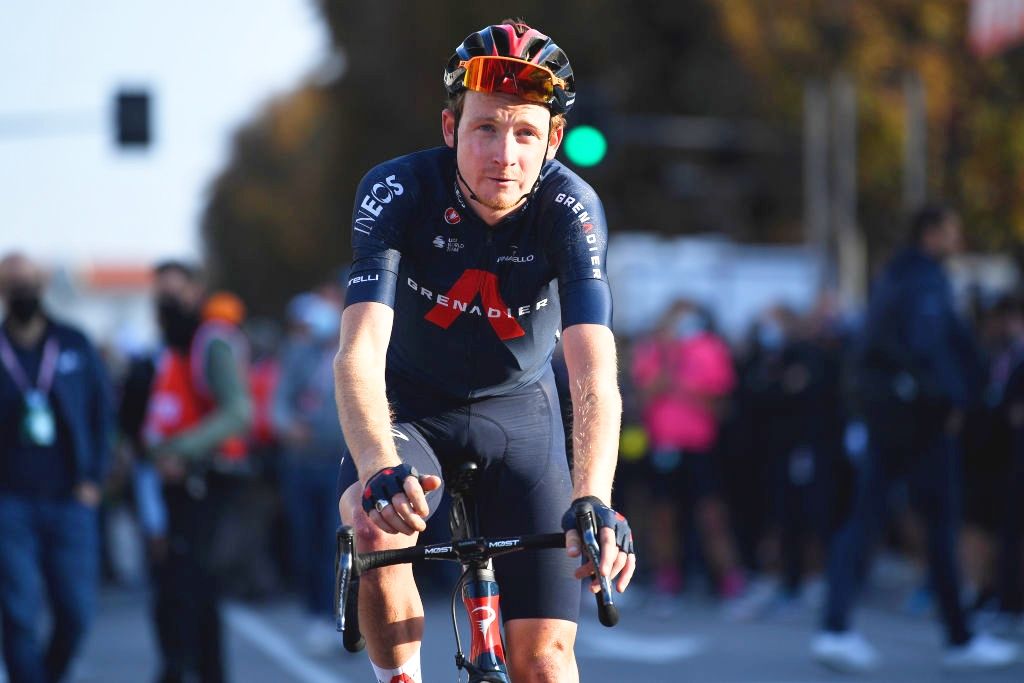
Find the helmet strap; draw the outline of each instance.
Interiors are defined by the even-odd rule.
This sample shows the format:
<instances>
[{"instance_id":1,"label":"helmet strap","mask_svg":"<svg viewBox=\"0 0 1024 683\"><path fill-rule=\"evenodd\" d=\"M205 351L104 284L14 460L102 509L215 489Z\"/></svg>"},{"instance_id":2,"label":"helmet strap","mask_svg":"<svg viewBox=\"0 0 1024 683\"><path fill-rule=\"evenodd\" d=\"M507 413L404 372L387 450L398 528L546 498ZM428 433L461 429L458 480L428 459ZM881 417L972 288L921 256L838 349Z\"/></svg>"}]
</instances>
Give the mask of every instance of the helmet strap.
<instances>
[{"instance_id":1,"label":"helmet strap","mask_svg":"<svg viewBox=\"0 0 1024 683\"><path fill-rule=\"evenodd\" d=\"M482 203L462 174L458 164L458 130L461 117L456 117L453 138L453 150L455 154L455 168L457 177L463 184L467 190L469 198L478 203Z\"/></svg>"}]
</instances>

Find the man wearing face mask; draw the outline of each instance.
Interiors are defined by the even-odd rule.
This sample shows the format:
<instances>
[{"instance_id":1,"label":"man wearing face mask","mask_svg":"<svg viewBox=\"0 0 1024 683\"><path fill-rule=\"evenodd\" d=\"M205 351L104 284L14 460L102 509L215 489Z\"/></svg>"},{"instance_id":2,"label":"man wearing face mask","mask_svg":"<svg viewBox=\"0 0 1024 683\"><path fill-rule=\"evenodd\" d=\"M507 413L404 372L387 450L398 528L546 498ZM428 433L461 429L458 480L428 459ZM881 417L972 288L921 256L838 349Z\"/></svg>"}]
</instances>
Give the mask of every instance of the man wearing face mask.
<instances>
[{"instance_id":1,"label":"man wearing face mask","mask_svg":"<svg viewBox=\"0 0 1024 683\"><path fill-rule=\"evenodd\" d=\"M0 610L2 614L3 652L8 674L13 683L55 683L62 680L92 618L98 577L98 530L96 512L108 461L113 415L106 373L94 349L80 331L51 319L40 305L44 279L41 270L22 254L11 254L0 260L0 293L7 313L0 330ZM37 632L47 595L54 623L48 644L41 643Z\"/></svg>"},{"instance_id":2,"label":"man wearing face mask","mask_svg":"<svg viewBox=\"0 0 1024 683\"><path fill-rule=\"evenodd\" d=\"M336 478L338 463L345 446L337 415L334 391L333 360L337 350L340 325L339 305L317 294L305 293L295 297L289 309L293 331L281 363L279 381L273 398L272 417L275 433L282 444L285 463L283 494L290 525L290 553L292 577L302 596L310 621L306 639L306 647L316 655L337 648L337 638L330 620L332 613L334 532L337 526Z\"/></svg>"},{"instance_id":3,"label":"man wearing face mask","mask_svg":"<svg viewBox=\"0 0 1024 683\"><path fill-rule=\"evenodd\" d=\"M204 315L204 292L200 274L194 267L178 262L164 262L155 268L155 295L158 320L166 346L158 362L144 428L148 459L154 464L162 482L161 493L166 506L166 528L154 546L153 577L156 584L154 614L162 661L159 683L180 683L193 671L202 683L220 683L226 678L222 659L218 578L215 563L217 521L226 497L233 487L230 475L245 454L244 437L249 429L253 413L246 380L247 349L225 296L207 301Z\"/></svg>"}]
</instances>

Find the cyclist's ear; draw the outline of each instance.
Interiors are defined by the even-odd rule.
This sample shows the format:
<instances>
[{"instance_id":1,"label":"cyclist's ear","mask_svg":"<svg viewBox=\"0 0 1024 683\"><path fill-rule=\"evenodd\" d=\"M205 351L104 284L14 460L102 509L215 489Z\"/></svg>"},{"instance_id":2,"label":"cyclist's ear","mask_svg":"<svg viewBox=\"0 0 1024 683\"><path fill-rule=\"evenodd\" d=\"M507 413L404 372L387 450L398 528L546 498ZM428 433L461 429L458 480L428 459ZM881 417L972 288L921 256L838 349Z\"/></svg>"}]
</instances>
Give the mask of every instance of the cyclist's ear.
<instances>
[{"instance_id":1,"label":"cyclist's ear","mask_svg":"<svg viewBox=\"0 0 1024 683\"><path fill-rule=\"evenodd\" d=\"M546 156L547 160L553 159L563 139L565 130L564 125L554 124L551 128Z\"/></svg>"},{"instance_id":2,"label":"cyclist's ear","mask_svg":"<svg viewBox=\"0 0 1024 683\"><path fill-rule=\"evenodd\" d=\"M441 112L442 133L445 144L449 147L454 147L455 143L455 131L458 123L457 118L451 110L446 108Z\"/></svg>"}]
</instances>

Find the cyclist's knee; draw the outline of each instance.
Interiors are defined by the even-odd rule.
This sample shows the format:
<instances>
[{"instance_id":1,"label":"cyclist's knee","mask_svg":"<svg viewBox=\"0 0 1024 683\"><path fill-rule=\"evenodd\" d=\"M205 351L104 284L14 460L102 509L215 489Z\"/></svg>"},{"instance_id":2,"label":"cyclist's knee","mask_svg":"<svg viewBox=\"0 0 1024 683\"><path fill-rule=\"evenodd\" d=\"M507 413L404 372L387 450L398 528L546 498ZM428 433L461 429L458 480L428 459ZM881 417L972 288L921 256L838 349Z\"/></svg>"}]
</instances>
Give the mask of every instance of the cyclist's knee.
<instances>
[{"instance_id":1,"label":"cyclist's knee","mask_svg":"<svg viewBox=\"0 0 1024 683\"><path fill-rule=\"evenodd\" d=\"M575 661L572 649L572 643L566 639L557 637L548 641L528 644L520 643L508 651L510 669L514 673L513 680L531 683L554 683L575 680Z\"/></svg>"}]
</instances>

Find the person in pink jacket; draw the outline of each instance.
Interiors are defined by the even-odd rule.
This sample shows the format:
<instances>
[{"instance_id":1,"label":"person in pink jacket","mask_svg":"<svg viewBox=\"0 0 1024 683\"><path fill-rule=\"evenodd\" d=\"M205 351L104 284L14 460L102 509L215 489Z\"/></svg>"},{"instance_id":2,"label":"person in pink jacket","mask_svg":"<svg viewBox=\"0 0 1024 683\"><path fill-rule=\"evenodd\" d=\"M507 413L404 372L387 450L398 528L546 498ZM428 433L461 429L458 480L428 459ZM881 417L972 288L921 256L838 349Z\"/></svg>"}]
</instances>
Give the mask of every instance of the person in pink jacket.
<instances>
[{"instance_id":1,"label":"person in pink jacket","mask_svg":"<svg viewBox=\"0 0 1024 683\"><path fill-rule=\"evenodd\" d=\"M718 439L721 407L735 386L736 378L730 352L725 342L711 331L707 316L691 301L679 300L670 307L651 336L636 345L632 362L632 377L640 396L644 422L651 446L649 458L653 498L652 524L661 531L660 541L651 548L655 573L655 589L672 595L682 589L681 512L692 513L701 538L705 556L720 596L733 599L742 591L743 585L729 528L726 509L719 495L712 454Z\"/></svg>"}]
</instances>

